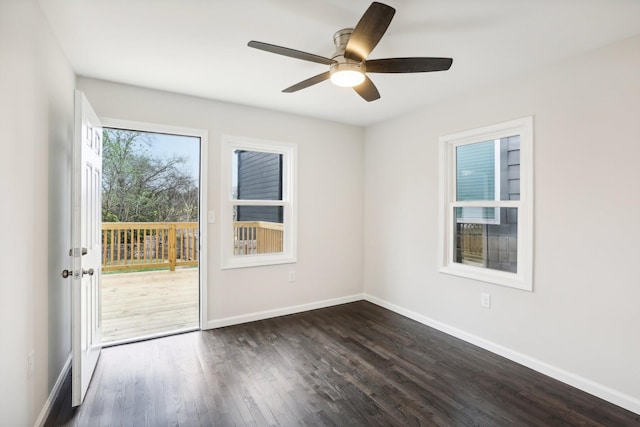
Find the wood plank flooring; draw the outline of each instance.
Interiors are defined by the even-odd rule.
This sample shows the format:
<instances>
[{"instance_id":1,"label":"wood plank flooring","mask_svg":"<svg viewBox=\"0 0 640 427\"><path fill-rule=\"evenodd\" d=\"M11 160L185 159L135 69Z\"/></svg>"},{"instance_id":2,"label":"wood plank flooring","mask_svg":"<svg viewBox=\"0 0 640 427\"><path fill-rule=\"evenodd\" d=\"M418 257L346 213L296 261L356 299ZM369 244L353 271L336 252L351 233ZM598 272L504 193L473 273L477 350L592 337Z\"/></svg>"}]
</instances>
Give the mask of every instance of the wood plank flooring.
<instances>
[{"instance_id":1,"label":"wood plank flooring","mask_svg":"<svg viewBox=\"0 0 640 427\"><path fill-rule=\"evenodd\" d=\"M102 334L104 343L114 342L186 329L191 329L199 327L199 287L198 268L179 268L172 272L167 270L110 274L103 274L102 279Z\"/></svg>"},{"instance_id":2,"label":"wood plank flooring","mask_svg":"<svg viewBox=\"0 0 640 427\"><path fill-rule=\"evenodd\" d=\"M353 426L640 426L640 416L469 344L367 302L360 302L214 330L190 333L109 348L103 351L84 404L74 412L70 408L69 379L47 422L47 426Z\"/></svg>"}]
</instances>

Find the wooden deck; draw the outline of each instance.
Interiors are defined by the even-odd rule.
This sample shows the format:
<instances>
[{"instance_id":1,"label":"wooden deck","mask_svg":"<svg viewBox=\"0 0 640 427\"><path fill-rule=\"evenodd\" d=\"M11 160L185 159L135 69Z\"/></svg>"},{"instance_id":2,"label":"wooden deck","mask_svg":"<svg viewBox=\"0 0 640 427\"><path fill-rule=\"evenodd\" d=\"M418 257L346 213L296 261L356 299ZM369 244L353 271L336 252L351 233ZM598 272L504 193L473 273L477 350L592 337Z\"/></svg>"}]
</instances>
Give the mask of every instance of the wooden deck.
<instances>
[{"instance_id":1,"label":"wooden deck","mask_svg":"<svg viewBox=\"0 0 640 427\"><path fill-rule=\"evenodd\" d=\"M198 268L180 268L172 272L167 270L157 271L106 274L102 275L102 329L103 343L112 343L199 327L199 289Z\"/></svg>"}]
</instances>

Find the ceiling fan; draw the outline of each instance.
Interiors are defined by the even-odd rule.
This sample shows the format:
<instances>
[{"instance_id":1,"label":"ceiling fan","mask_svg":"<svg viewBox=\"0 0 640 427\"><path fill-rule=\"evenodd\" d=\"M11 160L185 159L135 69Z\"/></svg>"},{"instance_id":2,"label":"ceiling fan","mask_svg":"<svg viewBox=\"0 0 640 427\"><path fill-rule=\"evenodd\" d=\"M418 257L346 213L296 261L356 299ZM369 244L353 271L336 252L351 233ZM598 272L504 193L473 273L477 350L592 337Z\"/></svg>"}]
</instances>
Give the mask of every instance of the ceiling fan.
<instances>
[{"instance_id":1,"label":"ceiling fan","mask_svg":"<svg viewBox=\"0 0 640 427\"><path fill-rule=\"evenodd\" d=\"M365 12L355 28L347 28L337 31L333 37L336 50L331 59L321 56L297 50L257 41L249 41L248 46L254 48L302 60L328 65L330 70L317 75L286 88L282 92L290 93L298 91L329 79L338 86L351 87L365 100L370 102L380 98L378 89L365 73L411 73L449 70L453 62L452 58L418 57L378 59L366 60L368 56L378 43L386 31L395 13L395 8L378 2L373 2Z\"/></svg>"}]
</instances>

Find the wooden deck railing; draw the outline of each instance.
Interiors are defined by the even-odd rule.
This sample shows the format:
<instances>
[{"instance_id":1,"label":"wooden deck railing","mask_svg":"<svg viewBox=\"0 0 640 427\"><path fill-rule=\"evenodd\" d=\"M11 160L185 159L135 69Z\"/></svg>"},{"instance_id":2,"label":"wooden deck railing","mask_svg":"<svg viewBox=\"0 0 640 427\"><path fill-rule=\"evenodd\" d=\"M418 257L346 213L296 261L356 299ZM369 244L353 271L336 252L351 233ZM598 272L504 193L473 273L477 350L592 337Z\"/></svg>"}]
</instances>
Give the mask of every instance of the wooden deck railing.
<instances>
[{"instance_id":1,"label":"wooden deck railing","mask_svg":"<svg viewBox=\"0 0 640 427\"><path fill-rule=\"evenodd\" d=\"M102 224L102 257L103 271L152 269L166 267L174 272L176 266L198 266L199 252L198 222L161 222L153 223L107 222Z\"/></svg>"},{"instance_id":2,"label":"wooden deck railing","mask_svg":"<svg viewBox=\"0 0 640 427\"><path fill-rule=\"evenodd\" d=\"M283 233L284 229L283 224L263 221L236 221L233 223L234 231L234 255L277 253L283 252Z\"/></svg>"},{"instance_id":3,"label":"wooden deck railing","mask_svg":"<svg viewBox=\"0 0 640 427\"><path fill-rule=\"evenodd\" d=\"M176 266L198 266L199 252L198 222L161 222L153 223L107 222L102 224L102 257L103 271L137 270L154 269L167 267L173 272ZM234 229L234 255L262 254L283 252L283 239L284 229L283 224L261 221L237 221L233 223Z\"/></svg>"}]
</instances>

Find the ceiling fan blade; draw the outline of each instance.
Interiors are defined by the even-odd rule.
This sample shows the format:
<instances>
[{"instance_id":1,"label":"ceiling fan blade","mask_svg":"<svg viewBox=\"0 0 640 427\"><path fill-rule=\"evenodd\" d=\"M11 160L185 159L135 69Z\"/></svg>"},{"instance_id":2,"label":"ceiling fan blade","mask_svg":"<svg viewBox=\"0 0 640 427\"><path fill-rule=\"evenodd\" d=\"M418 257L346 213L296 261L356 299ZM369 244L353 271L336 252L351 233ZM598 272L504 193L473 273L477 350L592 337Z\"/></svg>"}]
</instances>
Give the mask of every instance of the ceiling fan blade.
<instances>
[{"instance_id":1,"label":"ceiling fan blade","mask_svg":"<svg viewBox=\"0 0 640 427\"><path fill-rule=\"evenodd\" d=\"M372 81L365 75L365 81L359 85L353 87L354 90L364 99L369 102L379 99L380 95L376 87Z\"/></svg>"},{"instance_id":2,"label":"ceiling fan blade","mask_svg":"<svg viewBox=\"0 0 640 427\"><path fill-rule=\"evenodd\" d=\"M326 80L330 78L330 72L325 72L305 80L298 83L283 90L281 92L290 93L295 92L306 88Z\"/></svg>"},{"instance_id":3,"label":"ceiling fan blade","mask_svg":"<svg viewBox=\"0 0 640 427\"><path fill-rule=\"evenodd\" d=\"M413 58L395 58L368 60L365 62L366 72L379 73L412 73L423 72L442 71L447 70L452 66L453 58L441 58L415 57Z\"/></svg>"},{"instance_id":4,"label":"ceiling fan blade","mask_svg":"<svg viewBox=\"0 0 640 427\"><path fill-rule=\"evenodd\" d=\"M269 52L297 59L318 63L328 65L330 65L336 62L332 59L327 58L317 55L284 47L257 41L250 41L247 46Z\"/></svg>"},{"instance_id":5,"label":"ceiling fan blade","mask_svg":"<svg viewBox=\"0 0 640 427\"><path fill-rule=\"evenodd\" d=\"M395 13L395 9L387 5L377 2L373 2L366 11L354 29L346 46L344 57L361 63L367 57L378 43L386 31Z\"/></svg>"}]
</instances>

